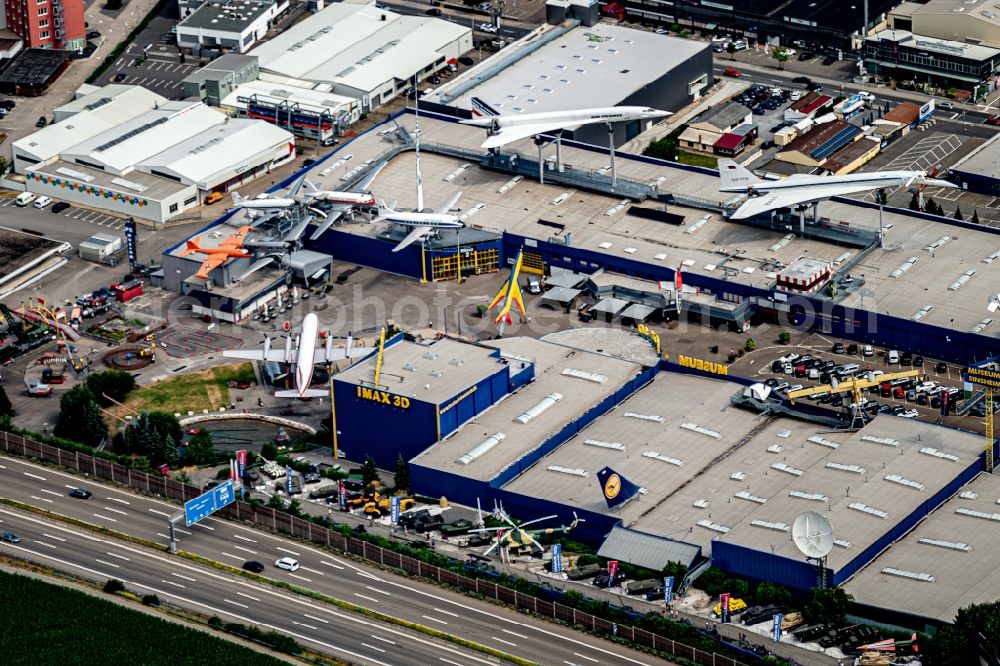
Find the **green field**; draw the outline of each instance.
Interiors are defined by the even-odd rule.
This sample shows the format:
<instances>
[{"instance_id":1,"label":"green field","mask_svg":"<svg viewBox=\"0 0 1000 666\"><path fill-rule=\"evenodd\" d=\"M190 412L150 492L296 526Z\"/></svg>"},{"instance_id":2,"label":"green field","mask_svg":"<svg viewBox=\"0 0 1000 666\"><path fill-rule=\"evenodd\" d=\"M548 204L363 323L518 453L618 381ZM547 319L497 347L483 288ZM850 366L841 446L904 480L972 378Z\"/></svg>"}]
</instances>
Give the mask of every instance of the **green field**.
<instances>
[{"instance_id":1,"label":"green field","mask_svg":"<svg viewBox=\"0 0 1000 666\"><path fill-rule=\"evenodd\" d=\"M115 603L81 592L22 576L0 572L0 660L4 666L32 665L91 666L98 664L113 664L153 666L280 666L286 662L191 628L122 607Z\"/></svg>"},{"instance_id":2,"label":"green field","mask_svg":"<svg viewBox=\"0 0 1000 666\"><path fill-rule=\"evenodd\" d=\"M162 411L170 413L193 411L200 412L204 409L215 410L230 404L229 381L256 383L253 368L251 362L244 362L217 366L204 371L186 373L144 386L140 387L131 393L126 401L126 405L136 411Z\"/></svg>"},{"instance_id":3,"label":"green field","mask_svg":"<svg viewBox=\"0 0 1000 666\"><path fill-rule=\"evenodd\" d=\"M717 158L709 155L678 150L677 155L677 161L681 163L693 166L698 166L715 169L719 168Z\"/></svg>"}]
</instances>

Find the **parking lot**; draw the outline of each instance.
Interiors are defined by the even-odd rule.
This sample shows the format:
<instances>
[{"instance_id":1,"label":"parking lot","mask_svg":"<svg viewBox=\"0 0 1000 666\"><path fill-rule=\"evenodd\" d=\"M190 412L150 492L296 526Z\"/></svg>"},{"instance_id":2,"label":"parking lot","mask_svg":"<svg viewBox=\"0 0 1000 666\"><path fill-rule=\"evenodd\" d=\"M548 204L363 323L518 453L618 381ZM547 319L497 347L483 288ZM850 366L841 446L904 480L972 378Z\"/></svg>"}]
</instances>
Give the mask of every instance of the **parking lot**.
<instances>
[{"instance_id":1,"label":"parking lot","mask_svg":"<svg viewBox=\"0 0 1000 666\"><path fill-rule=\"evenodd\" d=\"M125 219L102 212L71 206L57 214L64 217L112 230L119 230L123 228ZM0 207L12 207L16 206L14 198L0 198ZM54 202L38 212L40 214L52 214L52 206L57 202ZM32 204L23 208L28 211L36 210ZM93 232L99 232L96 228Z\"/></svg>"}]
</instances>

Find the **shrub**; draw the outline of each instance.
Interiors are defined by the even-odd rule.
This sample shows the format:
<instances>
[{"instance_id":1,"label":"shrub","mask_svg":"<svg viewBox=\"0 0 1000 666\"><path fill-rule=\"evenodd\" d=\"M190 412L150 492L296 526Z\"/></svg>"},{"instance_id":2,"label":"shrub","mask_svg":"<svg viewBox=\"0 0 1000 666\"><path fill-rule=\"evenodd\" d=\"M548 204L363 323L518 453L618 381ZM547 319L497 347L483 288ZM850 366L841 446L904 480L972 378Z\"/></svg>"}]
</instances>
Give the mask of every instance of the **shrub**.
<instances>
[{"instance_id":1,"label":"shrub","mask_svg":"<svg viewBox=\"0 0 1000 666\"><path fill-rule=\"evenodd\" d=\"M156 594L146 594L148 595L143 595L141 599L142 603L148 606L160 606L160 600Z\"/></svg>"},{"instance_id":2,"label":"shrub","mask_svg":"<svg viewBox=\"0 0 1000 666\"><path fill-rule=\"evenodd\" d=\"M782 331L779 335L779 342L782 344L788 344L791 338L791 334L786 331Z\"/></svg>"},{"instance_id":3,"label":"shrub","mask_svg":"<svg viewBox=\"0 0 1000 666\"><path fill-rule=\"evenodd\" d=\"M117 594L121 592L125 591L125 587L123 583L116 579L110 579L103 585L103 592L110 594Z\"/></svg>"},{"instance_id":4,"label":"shrub","mask_svg":"<svg viewBox=\"0 0 1000 666\"><path fill-rule=\"evenodd\" d=\"M748 338L745 344L746 351L752 351L756 349L757 345L753 338Z\"/></svg>"}]
</instances>

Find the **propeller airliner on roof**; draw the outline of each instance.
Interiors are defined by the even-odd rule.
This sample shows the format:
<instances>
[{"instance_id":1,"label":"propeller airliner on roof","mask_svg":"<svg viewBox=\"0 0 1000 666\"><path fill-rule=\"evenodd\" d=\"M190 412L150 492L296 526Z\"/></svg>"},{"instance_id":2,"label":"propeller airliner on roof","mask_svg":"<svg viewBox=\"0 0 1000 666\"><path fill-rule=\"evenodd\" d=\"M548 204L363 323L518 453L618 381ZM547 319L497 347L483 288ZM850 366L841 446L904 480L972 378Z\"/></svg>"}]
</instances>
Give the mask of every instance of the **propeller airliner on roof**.
<instances>
[{"instance_id":1,"label":"propeller airliner on roof","mask_svg":"<svg viewBox=\"0 0 1000 666\"><path fill-rule=\"evenodd\" d=\"M953 188L958 187L947 181L933 178L925 171L886 171L835 176L824 176L800 174L777 180L760 179L747 169L730 159L719 159L718 166L721 183L718 191L746 193L750 196L729 218L734 219L744 219L765 212L817 201L836 196L842 196L882 188L920 186L931 186Z\"/></svg>"},{"instance_id":2,"label":"propeller airliner on roof","mask_svg":"<svg viewBox=\"0 0 1000 666\"><path fill-rule=\"evenodd\" d=\"M323 222L319 224L310 237L310 240L316 240L324 233L345 213L355 209L374 209L378 207L378 202L369 189L376 178L388 163L384 162L375 168L350 191L321 190L309 180L304 181L307 189L303 196L307 202L325 202L332 205Z\"/></svg>"},{"instance_id":3,"label":"propeller airliner on roof","mask_svg":"<svg viewBox=\"0 0 1000 666\"><path fill-rule=\"evenodd\" d=\"M472 107L473 119L459 121L464 124L487 128L490 134L481 146L485 149L497 148L512 142L542 134L588 124L625 122L635 120L660 119L672 113L648 107L628 106L605 107L563 111L503 115L479 98L472 98Z\"/></svg>"}]
</instances>

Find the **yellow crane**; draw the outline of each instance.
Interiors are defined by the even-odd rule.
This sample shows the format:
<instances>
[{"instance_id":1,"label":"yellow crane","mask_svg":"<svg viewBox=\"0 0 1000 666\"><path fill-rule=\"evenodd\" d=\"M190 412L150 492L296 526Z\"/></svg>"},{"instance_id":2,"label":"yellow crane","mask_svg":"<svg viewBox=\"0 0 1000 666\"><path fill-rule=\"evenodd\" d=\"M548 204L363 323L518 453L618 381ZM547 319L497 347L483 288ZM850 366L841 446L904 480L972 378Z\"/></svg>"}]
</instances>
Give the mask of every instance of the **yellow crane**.
<instances>
[{"instance_id":1,"label":"yellow crane","mask_svg":"<svg viewBox=\"0 0 1000 666\"><path fill-rule=\"evenodd\" d=\"M830 384L801 389L788 392L787 396L792 405L799 398L826 393L850 393L852 398L853 416L852 427L858 427L864 424L861 408L862 396L864 389L879 385L885 382L903 378L912 378L922 376L921 371L914 370L883 374L876 376L870 372L860 377L853 376L842 381L834 379Z\"/></svg>"}]
</instances>

